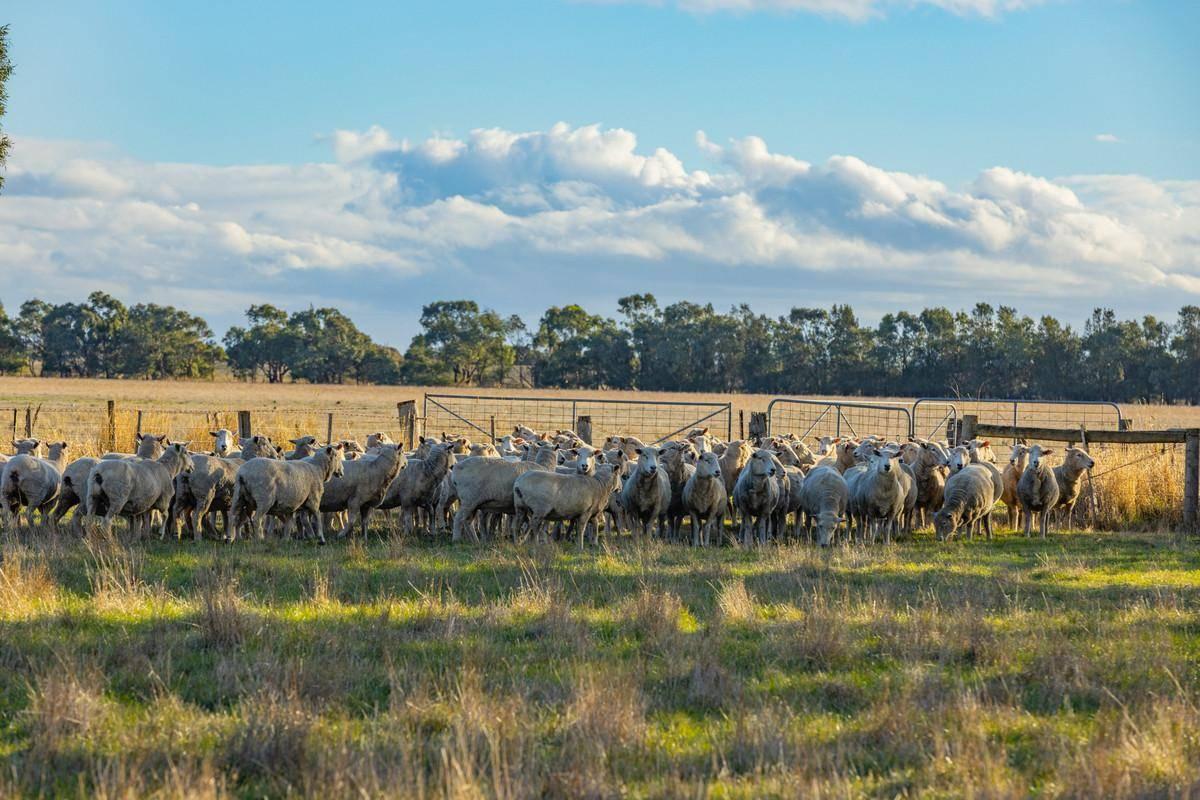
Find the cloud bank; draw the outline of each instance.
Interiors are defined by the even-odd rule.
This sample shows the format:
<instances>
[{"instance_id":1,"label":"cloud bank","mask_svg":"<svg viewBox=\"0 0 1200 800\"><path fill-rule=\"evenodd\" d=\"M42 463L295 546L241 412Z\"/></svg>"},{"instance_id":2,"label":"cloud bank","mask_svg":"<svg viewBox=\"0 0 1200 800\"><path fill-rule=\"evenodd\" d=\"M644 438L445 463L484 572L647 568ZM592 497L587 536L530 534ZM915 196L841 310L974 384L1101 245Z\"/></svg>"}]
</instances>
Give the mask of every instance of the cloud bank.
<instances>
[{"instance_id":1,"label":"cloud bank","mask_svg":"<svg viewBox=\"0 0 1200 800\"><path fill-rule=\"evenodd\" d=\"M845 154L814 163L772 150L757 136L716 143L698 132L705 169L691 168L666 148L648 150L626 129L559 124L545 131L476 130L461 138L398 139L381 128L332 134L333 163L218 167L141 161L89 143L16 139L0 205L0 271L10 305L32 295L60 301L102 288L126 299L176 303L209 317L222 331L250 302L336 304L355 316L375 336L402 346L414 331L416 311L431 299L467 296L502 310L534 315L552 303L581 302L607 312L616 296L641 291L726 305L744 300L765 311L849 301L869 317L873 311L938 304L962 307L983 299L1079 320L1097 303L1112 304L1128 313L1172 311L1200 296L1200 181L1157 181L1132 175L1071 176L1052 180L1001 166L987 168L966 186L952 187L930 177L888 170Z\"/></svg>"},{"instance_id":2,"label":"cloud bank","mask_svg":"<svg viewBox=\"0 0 1200 800\"><path fill-rule=\"evenodd\" d=\"M960 16L974 16L994 19L1005 13L1022 10L1041 4L1045 0L665 0L588 0L595 3L636 2L647 5L672 5L684 11L696 14L708 14L723 12L742 14L758 12L786 13L807 13L830 17L839 17L854 21L861 21L885 16L890 10L926 7L938 9Z\"/></svg>"}]
</instances>

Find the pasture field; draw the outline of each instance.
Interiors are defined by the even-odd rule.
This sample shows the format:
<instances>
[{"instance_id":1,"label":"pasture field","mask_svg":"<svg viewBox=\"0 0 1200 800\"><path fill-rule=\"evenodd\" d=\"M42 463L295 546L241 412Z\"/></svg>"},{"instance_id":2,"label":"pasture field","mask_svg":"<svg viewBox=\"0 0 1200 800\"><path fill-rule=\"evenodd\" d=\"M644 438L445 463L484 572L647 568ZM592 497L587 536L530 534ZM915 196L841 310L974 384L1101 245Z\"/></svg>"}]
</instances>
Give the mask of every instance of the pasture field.
<instances>
[{"instance_id":1,"label":"pasture field","mask_svg":"<svg viewBox=\"0 0 1200 800\"><path fill-rule=\"evenodd\" d=\"M1041 540L1014 536L939 545L928 533L894 546L815 548L791 544L752 552L623 541L580 553L571 544L454 546L392 536L318 546L298 542L138 543L37 532L3 535L0 592L0 795L84 797L497 797L1186 797L1200 792L1200 550L1195 541L1166 535L1068 533Z\"/></svg>"}]
</instances>

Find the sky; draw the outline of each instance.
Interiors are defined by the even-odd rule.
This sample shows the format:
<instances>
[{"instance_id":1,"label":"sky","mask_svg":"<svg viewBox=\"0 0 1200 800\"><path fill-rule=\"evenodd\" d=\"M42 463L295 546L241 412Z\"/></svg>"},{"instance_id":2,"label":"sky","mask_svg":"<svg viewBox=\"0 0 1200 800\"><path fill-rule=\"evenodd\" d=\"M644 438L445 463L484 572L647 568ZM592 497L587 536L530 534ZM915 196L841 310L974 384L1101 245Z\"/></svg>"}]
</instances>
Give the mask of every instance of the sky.
<instances>
[{"instance_id":1,"label":"sky","mask_svg":"<svg viewBox=\"0 0 1200 800\"><path fill-rule=\"evenodd\" d=\"M651 291L663 302L685 299L784 315L791 307L850 303L869 324L888 311L991 302L1079 323L1097 305L1169 318L1200 298L1200 3L1121 0L718 0L381 3L181 3L6 0L0 11L15 68L4 127L14 140L0 202L0 297L11 311L30 295L61 303L100 288L131 302L173 303L207 317L219 337L253 302L340 307L376 339L404 348L425 303L465 297L534 325L545 307L575 302L610 316L622 295Z\"/></svg>"}]
</instances>

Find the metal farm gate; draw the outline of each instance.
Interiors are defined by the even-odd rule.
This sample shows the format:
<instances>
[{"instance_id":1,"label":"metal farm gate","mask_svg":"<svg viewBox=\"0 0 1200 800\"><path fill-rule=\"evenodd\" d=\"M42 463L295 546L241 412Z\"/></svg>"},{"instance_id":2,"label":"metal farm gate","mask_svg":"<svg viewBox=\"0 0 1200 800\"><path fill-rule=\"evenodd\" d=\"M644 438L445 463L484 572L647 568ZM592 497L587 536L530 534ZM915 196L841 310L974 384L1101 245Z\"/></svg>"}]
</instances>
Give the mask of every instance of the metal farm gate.
<instances>
[{"instance_id":1,"label":"metal farm gate","mask_svg":"<svg viewBox=\"0 0 1200 800\"><path fill-rule=\"evenodd\" d=\"M631 435L650 443L657 443L686 433L695 428L707 428L729 440L732 434L732 404L708 402L620 400L615 399L493 396L444 394L425 394L423 410L424 431L439 436L444 432L493 439L509 434L518 425L525 425L541 432L576 428L580 417L590 418L592 442L599 442L609 435Z\"/></svg>"},{"instance_id":2,"label":"metal farm gate","mask_svg":"<svg viewBox=\"0 0 1200 800\"><path fill-rule=\"evenodd\" d=\"M1118 403L1098 401L1052 401L986 398L920 398L913 405L912 413L916 435L932 438L946 438L954 445L957 426L946 427L947 421L956 421L966 415L976 415L980 424L1068 429L1082 427L1092 430L1124 431L1127 425Z\"/></svg>"},{"instance_id":3,"label":"metal farm gate","mask_svg":"<svg viewBox=\"0 0 1200 800\"><path fill-rule=\"evenodd\" d=\"M767 413L768 434L794 434L802 439L826 436L849 436L856 437L872 434L898 439L908 438L912 431L912 417L909 408L899 405L876 404L834 400L812 400L785 398L776 398L769 403Z\"/></svg>"}]
</instances>

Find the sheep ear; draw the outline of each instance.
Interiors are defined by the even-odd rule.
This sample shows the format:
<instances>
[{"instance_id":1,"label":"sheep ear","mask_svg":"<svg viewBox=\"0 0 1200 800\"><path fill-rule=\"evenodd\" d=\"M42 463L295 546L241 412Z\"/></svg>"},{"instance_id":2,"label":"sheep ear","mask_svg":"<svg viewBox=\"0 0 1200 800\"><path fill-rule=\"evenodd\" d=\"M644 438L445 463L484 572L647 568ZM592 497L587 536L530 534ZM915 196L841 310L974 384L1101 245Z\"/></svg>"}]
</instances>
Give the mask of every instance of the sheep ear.
<instances>
[{"instance_id":1,"label":"sheep ear","mask_svg":"<svg viewBox=\"0 0 1200 800\"><path fill-rule=\"evenodd\" d=\"M1041 451L1043 456L1044 455L1051 455L1055 453L1054 449L1045 449Z\"/></svg>"},{"instance_id":2,"label":"sheep ear","mask_svg":"<svg viewBox=\"0 0 1200 800\"><path fill-rule=\"evenodd\" d=\"M169 442L169 440L166 435L162 435L157 437L160 442Z\"/></svg>"},{"instance_id":3,"label":"sheep ear","mask_svg":"<svg viewBox=\"0 0 1200 800\"><path fill-rule=\"evenodd\" d=\"M988 447L990 446L990 440L984 440L981 446Z\"/></svg>"},{"instance_id":4,"label":"sheep ear","mask_svg":"<svg viewBox=\"0 0 1200 800\"><path fill-rule=\"evenodd\" d=\"M644 451L643 448L638 447L640 448L635 448L635 452L639 455L642 455Z\"/></svg>"}]
</instances>

